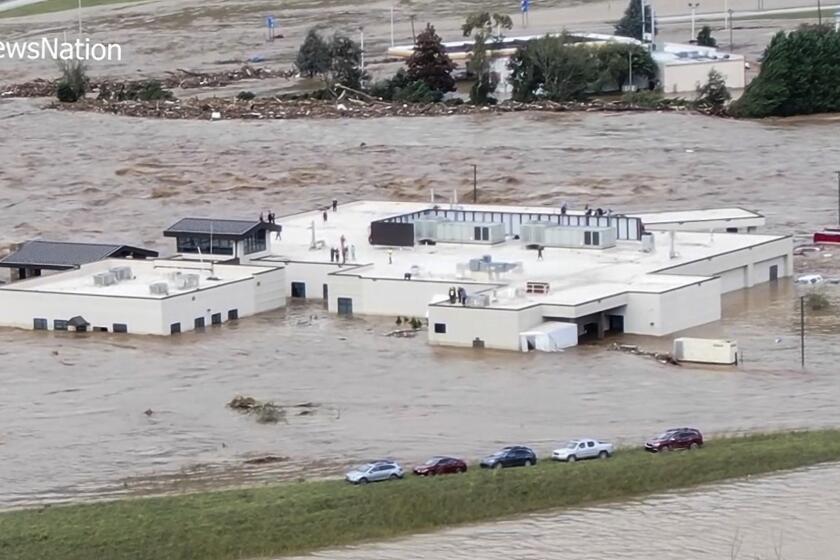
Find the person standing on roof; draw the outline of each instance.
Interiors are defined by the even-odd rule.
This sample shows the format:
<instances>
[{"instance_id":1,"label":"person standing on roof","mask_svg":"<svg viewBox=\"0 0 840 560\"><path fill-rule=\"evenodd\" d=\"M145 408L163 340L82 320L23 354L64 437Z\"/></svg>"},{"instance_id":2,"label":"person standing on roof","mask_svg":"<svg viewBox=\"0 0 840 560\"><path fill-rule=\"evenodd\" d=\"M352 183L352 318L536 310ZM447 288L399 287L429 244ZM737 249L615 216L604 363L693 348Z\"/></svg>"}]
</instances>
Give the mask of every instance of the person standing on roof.
<instances>
[{"instance_id":1,"label":"person standing on roof","mask_svg":"<svg viewBox=\"0 0 840 560\"><path fill-rule=\"evenodd\" d=\"M332 202L332 210L333 212L337 212L338 203L337 199L333 199Z\"/></svg>"},{"instance_id":2,"label":"person standing on roof","mask_svg":"<svg viewBox=\"0 0 840 560\"><path fill-rule=\"evenodd\" d=\"M328 220L328 214L326 210L324 210L322 215L323 219L324 220L322 221L326 223Z\"/></svg>"},{"instance_id":3,"label":"person standing on roof","mask_svg":"<svg viewBox=\"0 0 840 560\"><path fill-rule=\"evenodd\" d=\"M388 251L388 264L393 264L392 256L393 254L393 250L389 248Z\"/></svg>"},{"instance_id":4,"label":"person standing on roof","mask_svg":"<svg viewBox=\"0 0 840 560\"><path fill-rule=\"evenodd\" d=\"M541 245L540 244L537 248L537 259L538 261L542 261L543 259L543 250L545 248Z\"/></svg>"}]
</instances>

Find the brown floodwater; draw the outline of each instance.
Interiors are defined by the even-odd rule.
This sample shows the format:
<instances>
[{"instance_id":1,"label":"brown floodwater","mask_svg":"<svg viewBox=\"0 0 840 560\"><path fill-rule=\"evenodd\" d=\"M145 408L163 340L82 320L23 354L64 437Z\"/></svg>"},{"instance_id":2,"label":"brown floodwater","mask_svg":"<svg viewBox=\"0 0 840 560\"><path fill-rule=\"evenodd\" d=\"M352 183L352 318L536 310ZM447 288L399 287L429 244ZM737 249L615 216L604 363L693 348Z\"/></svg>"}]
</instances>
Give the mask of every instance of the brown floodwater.
<instances>
[{"instance_id":1,"label":"brown floodwater","mask_svg":"<svg viewBox=\"0 0 840 560\"><path fill-rule=\"evenodd\" d=\"M830 465L771 477L720 484L689 491L669 493L623 503L528 516L511 520L452 529L393 541L319 552L306 558L405 560L433 558L481 558L487 560L561 559L566 560L648 560L652 558L664 560L782 560L835 560L840 544L836 529L840 508L840 493L829 490L840 484L840 466Z\"/></svg>"},{"instance_id":2,"label":"brown floodwater","mask_svg":"<svg viewBox=\"0 0 840 560\"><path fill-rule=\"evenodd\" d=\"M837 318L835 312L808 313L808 368L799 368L798 313L793 286L783 283L726 296L724 320L693 332L738 339L747 361L738 369L664 366L645 358L608 351L606 345L582 346L560 354L521 354L431 348L422 339L385 339L391 319L336 320L317 305L294 306L200 334L161 338L0 331L0 506L14 506L340 474L346 464L387 455L410 463L440 452L474 458L505 443L527 443L544 453L566 438L588 434L630 444L668 425L695 425L713 433L837 425L840 379L836 373ZM36 101L1 101L0 245L33 238L121 241L171 251L160 232L180 216L191 215L250 217L270 208L280 216L337 198L423 199L431 188L471 190L471 163L479 164L480 200L535 204L584 203L624 210L740 205L767 213L769 231L802 235L835 219L834 167L840 158L839 122L818 118L796 121L741 122L677 114L522 114L398 119L271 122L171 122L43 110ZM312 402L318 405L310 416L290 407L285 423L261 425L224 407L238 392L288 405ZM798 260L797 268L838 276L840 258L820 254ZM668 339L623 338L651 349L668 349ZM268 454L284 458L278 463L251 467L245 460Z\"/></svg>"}]
</instances>

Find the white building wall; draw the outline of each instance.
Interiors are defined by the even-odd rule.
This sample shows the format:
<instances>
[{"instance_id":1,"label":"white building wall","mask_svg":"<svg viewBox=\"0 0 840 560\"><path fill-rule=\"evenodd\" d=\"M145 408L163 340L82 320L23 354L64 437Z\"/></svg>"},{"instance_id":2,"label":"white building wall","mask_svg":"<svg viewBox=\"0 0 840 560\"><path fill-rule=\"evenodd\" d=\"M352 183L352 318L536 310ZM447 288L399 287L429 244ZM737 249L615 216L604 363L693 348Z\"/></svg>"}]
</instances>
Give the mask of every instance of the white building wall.
<instances>
[{"instance_id":1,"label":"white building wall","mask_svg":"<svg viewBox=\"0 0 840 560\"><path fill-rule=\"evenodd\" d=\"M726 59L688 63L674 63L662 62L658 63L660 80L664 93L671 93L695 92L698 86L705 84L708 80L708 74L713 69L718 71L724 78L729 89L743 89L745 85L745 72L744 61L741 57L733 59Z\"/></svg>"},{"instance_id":2,"label":"white building wall","mask_svg":"<svg viewBox=\"0 0 840 560\"><path fill-rule=\"evenodd\" d=\"M290 298L292 294L291 286L293 282L301 282L305 284L306 295L307 299L323 299L323 284L330 284L332 280L330 274L337 271L351 269L352 265L347 265L340 267L335 263L312 263L286 262L285 295Z\"/></svg>"},{"instance_id":3,"label":"white building wall","mask_svg":"<svg viewBox=\"0 0 840 560\"><path fill-rule=\"evenodd\" d=\"M525 311L484 308L474 308L444 305L444 306L429 306L429 343L433 345L442 345L464 347L472 347L473 341L477 338L483 341L485 348L519 351L519 334L523 329L519 328L521 324L530 322L530 317L533 313L540 314L538 307ZM446 324L446 333L442 334L434 332L436 323Z\"/></svg>"},{"instance_id":4,"label":"white building wall","mask_svg":"<svg viewBox=\"0 0 840 560\"><path fill-rule=\"evenodd\" d=\"M663 294L635 292L628 294L628 305L623 309L625 333L655 336L663 336L689 328L716 321L721 318L720 280L715 278L703 282L667 292Z\"/></svg>"},{"instance_id":5,"label":"white building wall","mask_svg":"<svg viewBox=\"0 0 840 560\"><path fill-rule=\"evenodd\" d=\"M81 316L90 323L92 327L106 327L111 332L114 323L128 324L128 332L142 334L161 334L162 316L162 300L149 299L25 291L18 291L11 289L2 289L0 293L0 323L4 326L26 329L33 329L33 319L40 318L48 320L48 330L53 330L55 320L68 320L76 315Z\"/></svg>"},{"instance_id":6,"label":"white building wall","mask_svg":"<svg viewBox=\"0 0 840 560\"><path fill-rule=\"evenodd\" d=\"M254 312L259 313L279 308L285 306L286 302L286 279L285 269L271 269L264 272L255 273L254 281ZM223 315L223 319L226 319L226 315Z\"/></svg>"},{"instance_id":7,"label":"white building wall","mask_svg":"<svg viewBox=\"0 0 840 560\"><path fill-rule=\"evenodd\" d=\"M180 323L182 332L194 330L195 319L203 317L205 321L205 326L210 328L212 315L220 312L224 323L227 319L229 309L237 309L239 318L255 314L255 301L254 292L255 282L253 278L243 280L207 289L202 289L177 295L171 295L163 300L163 322L159 332L154 334L170 334L170 326L174 323Z\"/></svg>"}]
</instances>

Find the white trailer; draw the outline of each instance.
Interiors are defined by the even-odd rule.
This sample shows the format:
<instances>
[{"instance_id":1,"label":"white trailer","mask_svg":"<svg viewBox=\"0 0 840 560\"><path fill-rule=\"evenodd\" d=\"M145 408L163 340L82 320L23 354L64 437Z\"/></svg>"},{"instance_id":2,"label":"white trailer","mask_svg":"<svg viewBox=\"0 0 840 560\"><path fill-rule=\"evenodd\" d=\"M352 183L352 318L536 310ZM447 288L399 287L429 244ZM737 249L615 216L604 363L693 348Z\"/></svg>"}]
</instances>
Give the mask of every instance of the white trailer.
<instances>
[{"instance_id":1,"label":"white trailer","mask_svg":"<svg viewBox=\"0 0 840 560\"><path fill-rule=\"evenodd\" d=\"M676 338L673 343L673 358L678 362L689 362L730 365L737 365L739 360L737 342L728 340L693 338Z\"/></svg>"}]
</instances>

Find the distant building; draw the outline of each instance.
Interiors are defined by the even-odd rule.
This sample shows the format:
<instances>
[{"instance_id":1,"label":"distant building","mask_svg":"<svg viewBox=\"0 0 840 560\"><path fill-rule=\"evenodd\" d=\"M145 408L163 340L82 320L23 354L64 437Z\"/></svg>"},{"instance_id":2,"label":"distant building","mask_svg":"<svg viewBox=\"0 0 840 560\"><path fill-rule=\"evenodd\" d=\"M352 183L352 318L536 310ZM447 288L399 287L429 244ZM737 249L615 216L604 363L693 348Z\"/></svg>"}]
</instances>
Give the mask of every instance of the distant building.
<instances>
[{"instance_id":1,"label":"distant building","mask_svg":"<svg viewBox=\"0 0 840 560\"><path fill-rule=\"evenodd\" d=\"M0 260L0 267L12 269L11 274L12 281L41 276L44 271L54 272L74 269L86 264L110 258L141 259L152 258L159 256L156 251L125 245L93 243L82 243L33 240L22 244Z\"/></svg>"}]
</instances>

